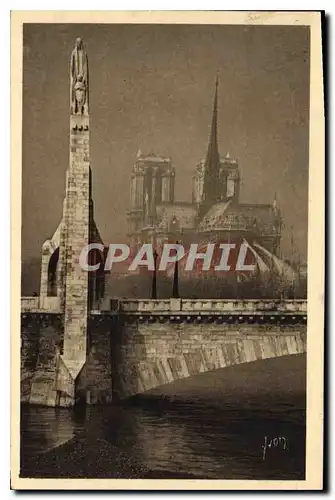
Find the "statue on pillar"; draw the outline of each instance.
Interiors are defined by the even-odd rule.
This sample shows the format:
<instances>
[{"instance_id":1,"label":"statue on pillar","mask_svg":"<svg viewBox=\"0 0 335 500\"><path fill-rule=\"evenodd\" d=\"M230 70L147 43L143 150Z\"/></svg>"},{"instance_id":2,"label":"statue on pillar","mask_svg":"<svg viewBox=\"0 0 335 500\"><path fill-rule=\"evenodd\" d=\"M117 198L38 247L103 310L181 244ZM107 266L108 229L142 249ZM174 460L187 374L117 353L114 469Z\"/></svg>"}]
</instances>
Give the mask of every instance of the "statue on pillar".
<instances>
[{"instance_id":1,"label":"statue on pillar","mask_svg":"<svg viewBox=\"0 0 335 500\"><path fill-rule=\"evenodd\" d=\"M81 38L76 39L75 47L71 54L70 81L70 92L71 114L78 115L88 115L89 88L88 75L88 61L87 54L85 50L83 42Z\"/></svg>"}]
</instances>

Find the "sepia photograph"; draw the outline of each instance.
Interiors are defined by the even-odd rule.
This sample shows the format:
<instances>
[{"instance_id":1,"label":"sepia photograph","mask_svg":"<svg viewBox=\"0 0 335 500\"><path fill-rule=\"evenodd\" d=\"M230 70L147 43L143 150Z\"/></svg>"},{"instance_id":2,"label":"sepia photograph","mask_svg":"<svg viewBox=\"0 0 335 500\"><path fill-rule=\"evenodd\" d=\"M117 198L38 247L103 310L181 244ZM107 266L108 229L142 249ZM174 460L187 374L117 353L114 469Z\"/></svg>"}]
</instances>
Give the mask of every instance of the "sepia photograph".
<instances>
[{"instance_id":1,"label":"sepia photograph","mask_svg":"<svg viewBox=\"0 0 335 500\"><path fill-rule=\"evenodd\" d=\"M49 14L16 12L12 17L12 103L12 142L15 125L15 172L12 232L18 288L12 328L12 358L12 411L17 415L12 456L13 488L61 489L63 480L82 480L75 489L157 489L202 488L214 488L229 489L320 489L322 484L324 165L324 119L322 82L321 13L159 13L98 13Z\"/></svg>"}]
</instances>

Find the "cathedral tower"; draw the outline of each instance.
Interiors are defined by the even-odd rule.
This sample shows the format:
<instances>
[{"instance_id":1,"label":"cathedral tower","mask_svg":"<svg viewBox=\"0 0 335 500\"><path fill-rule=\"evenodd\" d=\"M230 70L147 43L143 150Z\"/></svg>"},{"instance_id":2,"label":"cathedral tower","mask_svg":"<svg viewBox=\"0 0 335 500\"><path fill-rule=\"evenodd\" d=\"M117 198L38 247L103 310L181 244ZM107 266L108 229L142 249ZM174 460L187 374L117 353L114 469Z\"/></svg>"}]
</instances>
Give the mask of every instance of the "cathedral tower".
<instances>
[{"instance_id":1,"label":"cathedral tower","mask_svg":"<svg viewBox=\"0 0 335 500\"><path fill-rule=\"evenodd\" d=\"M171 158L158 155L153 153L143 154L139 151L137 155L136 163L133 167L130 188L130 208L127 212L128 228L128 234L131 240L131 246L136 247L141 241L141 229L153 227L156 223L157 219L157 206L161 204L172 204L174 201L175 169L173 168Z\"/></svg>"}]
</instances>

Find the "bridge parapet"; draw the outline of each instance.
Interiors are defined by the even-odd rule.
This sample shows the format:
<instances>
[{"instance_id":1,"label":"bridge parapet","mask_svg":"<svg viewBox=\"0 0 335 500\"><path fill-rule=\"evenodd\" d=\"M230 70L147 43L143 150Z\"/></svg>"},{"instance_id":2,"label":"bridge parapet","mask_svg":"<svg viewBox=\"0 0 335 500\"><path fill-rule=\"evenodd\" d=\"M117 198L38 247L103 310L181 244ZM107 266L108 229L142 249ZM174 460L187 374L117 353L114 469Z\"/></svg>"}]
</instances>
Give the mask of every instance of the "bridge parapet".
<instances>
[{"instance_id":1,"label":"bridge parapet","mask_svg":"<svg viewBox=\"0 0 335 500\"><path fill-rule=\"evenodd\" d=\"M112 313L126 315L173 315L177 314L181 316L196 315L207 316L234 315L247 315L260 316L270 314L274 316L279 315L286 315L307 316L307 300L240 300L208 299L180 299L172 298L170 299L124 299L120 300L112 299L108 302L109 306L96 311L91 311L91 314ZM34 313L50 313L57 314L61 313L59 297L21 297L21 313L25 314Z\"/></svg>"},{"instance_id":2,"label":"bridge parapet","mask_svg":"<svg viewBox=\"0 0 335 500\"><path fill-rule=\"evenodd\" d=\"M222 300L218 299L188 300L184 299L182 302L182 310L191 312L194 311L208 311L212 313L219 312L217 313L227 312L231 313L238 312L262 313L267 311L280 313L291 312L306 314L307 310L307 303L303 300Z\"/></svg>"},{"instance_id":3,"label":"bridge parapet","mask_svg":"<svg viewBox=\"0 0 335 500\"><path fill-rule=\"evenodd\" d=\"M256 314L262 314L268 312L275 314L291 314L291 313L307 315L307 300L234 300L212 299L155 299L157 300L147 299L136 300L130 299L124 299L119 302L119 310L123 313L135 314L148 313L152 314L159 313L161 314L174 312L178 312L186 314L224 314L222 313L237 314L249 313Z\"/></svg>"},{"instance_id":4,"label":"bridge parapet","mask_svg":"<svg viewBox=\"0 0 335 500\"><path fill-rule=\"evenodd\" d=\"M21 313L36 313L41 312L60 313L60 298L56 296L57 297L21 297Z\"/></svg>"},{"instance_id":5,"label":"bridge parapet","mask_svg":"<svg viewBox=\"0 0 335 500\"><path fill-rule=\"evenodd\" d=\"M21 313L25 312L29 312L40 309L39 308L39 297L21 297Z\"/></svg>"}]
</instances>

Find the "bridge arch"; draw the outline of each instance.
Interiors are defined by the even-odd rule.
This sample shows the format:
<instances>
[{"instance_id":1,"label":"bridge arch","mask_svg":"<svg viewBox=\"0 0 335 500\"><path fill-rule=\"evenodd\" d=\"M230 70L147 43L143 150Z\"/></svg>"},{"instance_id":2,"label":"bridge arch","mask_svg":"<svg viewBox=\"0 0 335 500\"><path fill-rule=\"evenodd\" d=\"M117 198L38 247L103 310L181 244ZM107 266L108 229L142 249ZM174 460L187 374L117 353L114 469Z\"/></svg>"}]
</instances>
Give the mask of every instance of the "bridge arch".
<instances>
[{"instance_id":1,"label":"bridge arch","mask_svg":"<svg viewBox=\"0 0 335 500\"><path fill-rule=\"evenodd\" d=\"M303 353L306 352L306 326L301 324L289 324L285 325L273 324L254 324L204 323L200 321L195 323L152 322L124 324L112 342L113 348L112 362L113 372L112 376L114 393L121 399L145 392L151 389L185 378L234 365L265 359Z\"/></svg>"}]
</instances>

